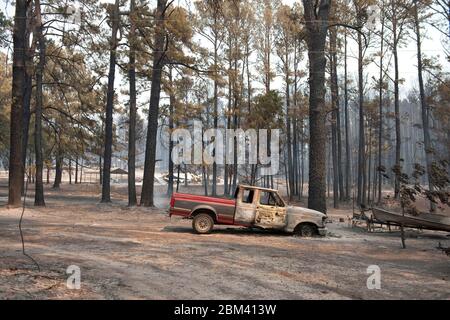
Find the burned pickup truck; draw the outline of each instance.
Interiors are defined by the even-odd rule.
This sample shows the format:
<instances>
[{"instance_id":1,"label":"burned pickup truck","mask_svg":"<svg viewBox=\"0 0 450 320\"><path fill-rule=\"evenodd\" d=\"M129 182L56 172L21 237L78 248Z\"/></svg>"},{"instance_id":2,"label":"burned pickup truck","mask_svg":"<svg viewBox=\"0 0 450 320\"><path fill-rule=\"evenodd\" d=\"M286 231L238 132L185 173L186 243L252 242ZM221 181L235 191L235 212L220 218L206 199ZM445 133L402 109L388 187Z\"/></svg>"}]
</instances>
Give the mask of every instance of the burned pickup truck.
<instances>
[{"instance_id":1,"label":"burned pickup truck","mask_svg":"<svg viewBox=\"0 0 450 320\"><path fill-rule=\"evenodd\" d=\"M302 207L288 206L280 196L277 190L244 185L239 185L234 195L234 199L228 199L180 193L173 193L170 203L169 216L175 215L193 219L192 225L194 230L200 234L210 233L212 231L214 224L223 225L235 225L249 227L280 230L302 236L325 235L327 231L325 224L327 216L320 212Z\"/></svg>"}]
</instances>

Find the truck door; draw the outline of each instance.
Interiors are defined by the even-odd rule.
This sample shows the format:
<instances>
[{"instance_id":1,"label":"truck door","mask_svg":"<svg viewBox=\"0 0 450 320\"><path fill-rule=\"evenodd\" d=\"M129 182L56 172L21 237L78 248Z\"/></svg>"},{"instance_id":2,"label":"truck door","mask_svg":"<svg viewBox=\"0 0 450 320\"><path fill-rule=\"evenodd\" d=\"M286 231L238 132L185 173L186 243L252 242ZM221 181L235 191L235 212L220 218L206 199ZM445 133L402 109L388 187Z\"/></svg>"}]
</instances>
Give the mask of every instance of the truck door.
<instances>
[{"instance_id":1,"label":"truck door","mask_svg":"<svg viewBox=\"0 0 450 320\"><path fill-rule=\"evenodd\" d=\"M255 224L262 227L273 228L283 228L286 223L286 216L287 210L285 204L277 193L272 191L260 190L259 200L256 206Z\"/></svg>"},{"instance_id":2,"label":"truck door","mask_svg":"<svg viewBox=\"0 0 450 320\"><path fill-rule=\"evenodd\" d=\"M234 219L234 223L238 224L249 225L253 224L255 220L256 206L257 200L256 194L256 190L254 189L240 187L237 191L236 198L236 206Z\"/></svg>"}]
</instances>

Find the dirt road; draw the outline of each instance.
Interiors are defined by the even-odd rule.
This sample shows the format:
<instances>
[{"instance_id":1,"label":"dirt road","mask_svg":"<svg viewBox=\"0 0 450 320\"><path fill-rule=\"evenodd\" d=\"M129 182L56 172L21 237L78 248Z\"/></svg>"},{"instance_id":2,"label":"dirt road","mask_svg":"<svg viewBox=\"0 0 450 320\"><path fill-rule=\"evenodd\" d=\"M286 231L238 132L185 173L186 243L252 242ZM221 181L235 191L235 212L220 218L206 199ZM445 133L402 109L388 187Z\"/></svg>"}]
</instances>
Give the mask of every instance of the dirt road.
<instances>
[{"instance_id":1,"label":"dirt road","mask_svg":"<svg viewBox=\"0 0 450 320\"><path fill-rule=\"evenodd\" d=\"M351 228L346 221L340 223L338 218L352 214L350 210L342 210L329 212L334 223L328 224L330 235L326 237L305 239L282 234L249 231L244 229L219 227L209 236L192 234L190 221L167 218L164 214L165 199L157 203L162 209L127 209L123 193L117 191L113 194L115 205L98 205L98 188L85 186L64 186L60 191L48 191L47 208L41 209L28 208L25 213L24 230L27 251L40 264L41 272L37 271L32 262L22 255L20 238L17 225L21 210L0 208L0 299L172 299L426 299L450 299L450 259L435 248L440 241L443 246L450 246L450 239L446 233L408 231L407 249L401 249L397 232L368 233L362 228ZM66 267L77 264L81 271L81 290L69 290L66 286ZM381 272L381 290L368 290L366 283L368 277L367 268L371 265L379 265ZM4 204L6 189L0 185L0 205Z\"/></svg>"}]
</instances>

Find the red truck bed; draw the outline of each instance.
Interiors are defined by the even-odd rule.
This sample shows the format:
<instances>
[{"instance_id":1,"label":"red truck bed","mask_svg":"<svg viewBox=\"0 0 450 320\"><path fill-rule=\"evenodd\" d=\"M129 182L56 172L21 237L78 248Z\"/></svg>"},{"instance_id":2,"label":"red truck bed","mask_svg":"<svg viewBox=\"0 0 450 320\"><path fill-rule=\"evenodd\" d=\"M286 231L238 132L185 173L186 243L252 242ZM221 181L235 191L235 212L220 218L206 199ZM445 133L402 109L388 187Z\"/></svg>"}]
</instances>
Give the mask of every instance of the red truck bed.
<instances>
[{"instance_id":1,"label":"red truck bed","mask_svg":"<svg viewBox=\"0 0 450 320\"><path fill-rule=\"evenodd\" d=\"M234 199L219 198L206 196L180 193L174 193L171 197L169 214L170 216L175 215L189 217L197 210L203 210L208 209L214 213L216 222L222 224L233 224L234 220L235 203Z\"/></svg>"}]
</instances>

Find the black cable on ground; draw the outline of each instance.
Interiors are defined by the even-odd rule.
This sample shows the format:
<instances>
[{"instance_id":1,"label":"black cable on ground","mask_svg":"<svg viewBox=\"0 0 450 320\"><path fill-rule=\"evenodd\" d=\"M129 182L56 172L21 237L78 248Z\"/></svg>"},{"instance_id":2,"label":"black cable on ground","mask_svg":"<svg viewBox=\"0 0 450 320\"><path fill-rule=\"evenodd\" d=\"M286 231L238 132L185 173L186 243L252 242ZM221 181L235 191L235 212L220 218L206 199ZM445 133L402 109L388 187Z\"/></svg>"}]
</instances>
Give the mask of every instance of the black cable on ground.
<instances>
[{"instance_id":1,"label":"black cable on ground","mask_svg":"<svg viewBox=\"0 0 450 320\"><path fill-rule=\"evenodd\" d=\"M25 185L25 189L24 193L22 211L21 216L19 222L19 228L21 239L22 247L22 251L23 255L30 259L36 266L38 270L39 273L40 271L40 267L39 265L34 258L27 254L25 250L25 245L22 228L22 223L25 210L26 206L26 201L28 188L29 178L28 174L25 171L25 173L27 177Z\"/></svg>"}]
</instances>

